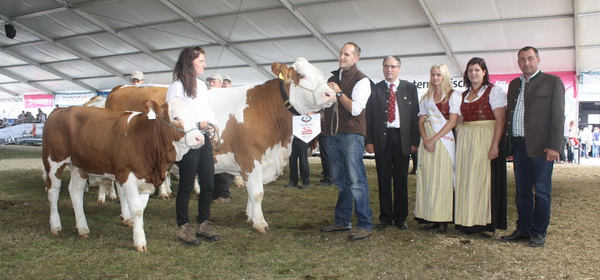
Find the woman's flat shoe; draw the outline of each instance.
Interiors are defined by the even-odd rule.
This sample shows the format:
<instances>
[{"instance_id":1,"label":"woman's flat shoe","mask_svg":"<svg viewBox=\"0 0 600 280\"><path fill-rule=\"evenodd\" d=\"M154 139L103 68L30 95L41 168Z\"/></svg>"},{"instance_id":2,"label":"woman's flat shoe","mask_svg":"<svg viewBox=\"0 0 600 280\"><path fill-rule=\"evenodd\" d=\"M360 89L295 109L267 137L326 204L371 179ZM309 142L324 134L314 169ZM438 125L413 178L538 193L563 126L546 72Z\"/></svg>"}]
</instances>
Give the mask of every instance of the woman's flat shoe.
<instances>
[{"instance_id":1,"label":"woman's flat shoe","mask_svg":"<svg viewBox=\"0 0 600 280\"><path fill-rule=\"evenodd\" d=\"M439 224L437 223L431 223L424 226L422 227L418 230L425 231L429 231L433 229L435 229L439 227Z\"/></svg>"},{"instance_id":2,"label":"woman's flat shoe","mask_svg":"<svg viewBox=\"0 0 600 280\"><path fill-rule=\"evenodd\" d=\"M440 224L437 230L438 233L446 233L447 229L447 224L445 223L441 223L443 224Z\"/></svg>"},{"instance_id":3,"label":"woman's flat shoe","mask_svg":"<svg viewBox=\"0 0 600 280\"><path fill-rule=\"evenodd\" d=\"M478 235L482 238L492 238L494 234L493 232L482 232Z\"/></svg>"}]
</instances>

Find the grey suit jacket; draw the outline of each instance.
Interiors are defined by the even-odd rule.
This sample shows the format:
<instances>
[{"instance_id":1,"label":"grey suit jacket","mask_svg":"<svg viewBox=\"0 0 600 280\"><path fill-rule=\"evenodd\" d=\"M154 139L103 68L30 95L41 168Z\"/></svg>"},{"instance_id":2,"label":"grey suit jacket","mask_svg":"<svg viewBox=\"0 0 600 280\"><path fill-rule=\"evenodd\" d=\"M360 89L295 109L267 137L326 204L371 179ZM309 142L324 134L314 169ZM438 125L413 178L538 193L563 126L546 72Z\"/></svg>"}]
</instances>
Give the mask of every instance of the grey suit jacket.
<instances>
[{"instance_id":1,"label":"grey suit jacket","mask_svg":"<svg viewBox=\"0 0 600 280\"><path fill-rule=\"evenodd\" d=\"M564 131L564 119L565 89L562 80L557 76L540 72L538 74L530 78L529 82L525 83L524 100L524 118L525 140L528 157L537 157L544 156L544 149L548 148L560 152ZM521 84L520 78L516 78L510 82L507 95L507 105L505 135L508 141L513 141L512 134L513 117L518 96L520 92Z\"/></svg>"},{"instance_id":2,"label":"grey suit jacket","mask_svg":"<svg viewBox=\"0 0 600 280\"><path fill-rule=\"evenodd\" d=\"M420 136L418 128L418 114L419 110L417 89L415 85L405 80L401 80L396 93L396 97L400 119L402 153L405 155L410 155L411 146L418 146L420 141ZM366 107L367 129L367 136L365 140L365 144L374 144L376 153L384 151L387 132L387 116L389 93L386 83L383 79L382 81L375 85L372 92Z\"/></svg>"}]
</instances>

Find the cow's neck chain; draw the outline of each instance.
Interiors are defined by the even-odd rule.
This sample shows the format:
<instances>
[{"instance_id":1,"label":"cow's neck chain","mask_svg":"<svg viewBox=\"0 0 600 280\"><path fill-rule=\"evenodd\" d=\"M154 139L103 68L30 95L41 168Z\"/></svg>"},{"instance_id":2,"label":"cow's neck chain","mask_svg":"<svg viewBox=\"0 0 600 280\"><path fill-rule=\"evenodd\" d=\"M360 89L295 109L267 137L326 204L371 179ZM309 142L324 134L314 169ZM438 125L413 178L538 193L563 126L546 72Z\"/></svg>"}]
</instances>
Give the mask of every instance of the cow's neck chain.
<instances>
[{"instance_id":1,"label":"cow's neck chain","mask_svg":"<svg viewBox=\"0 0 600 280\"><path fill-rule=\"evenodd\" d=\"M284 82L281 78L280 81L280 93L282 98L284 102L284 105L288 111L289 111L294 115L298 116L301 115L293 106L289 101L289 98L287 93L286 93L284 85L286 84Z\"/></svg>"}]
</instances>

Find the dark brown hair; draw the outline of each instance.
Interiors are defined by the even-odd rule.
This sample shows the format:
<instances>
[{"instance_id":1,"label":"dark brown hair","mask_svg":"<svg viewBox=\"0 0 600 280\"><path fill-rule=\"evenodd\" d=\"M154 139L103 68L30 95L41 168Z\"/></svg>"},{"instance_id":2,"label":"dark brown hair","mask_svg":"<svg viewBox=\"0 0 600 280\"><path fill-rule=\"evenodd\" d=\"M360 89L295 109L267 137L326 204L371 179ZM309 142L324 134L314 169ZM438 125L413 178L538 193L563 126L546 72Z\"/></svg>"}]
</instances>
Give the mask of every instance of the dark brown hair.
<instances>
[{"instance_id":1,"label":"dark brown hair","mask_svg":"<svg viewBox=\"0 0 600 280\"><path fill-rule=\"evenodd\" d=\"M175 67L173 71L173 80L179 80L182 82L186 95L191 98L195 98L197 93L197 79L196 77L198 73L196 73L193 64L193 60L197 58L201 54L205 54L203 48L199 47L187 47L182 50L176 63Z\"/></svg>"},{"instance_id":2,"label":"dark brown hair","mask_svg":"<svg viewBox=\"0 0 600 280\"><path fill-rule=\"evenodd\" d=\"M486 63L484 59L479 57L474 57L467 62L467 66L463 75L463 80L467 88L469 88L472 86L472 82L470 80L468 76L468 70L469 66L478 64L481 68L481 69L485 71L485 76L484 74L482 86L487 85L491 85L490 81L489 80L489 71L488 71Z\"/></svg>"}]
</instances>

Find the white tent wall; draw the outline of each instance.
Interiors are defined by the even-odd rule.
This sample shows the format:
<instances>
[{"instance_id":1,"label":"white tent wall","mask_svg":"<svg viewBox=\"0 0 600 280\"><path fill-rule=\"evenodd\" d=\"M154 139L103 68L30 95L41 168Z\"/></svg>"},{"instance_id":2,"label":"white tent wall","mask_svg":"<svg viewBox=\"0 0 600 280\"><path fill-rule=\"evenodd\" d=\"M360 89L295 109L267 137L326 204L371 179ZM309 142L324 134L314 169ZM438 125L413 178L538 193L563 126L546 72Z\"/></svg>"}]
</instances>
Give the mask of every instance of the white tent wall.
<instances>
[{"instance_id":1,"label":"white tent wall","mask_svg":"<svg viewBox=\"0 0 600 280\"><path fill-rule=\"evenodd\" d=\"M402 60L401 78L426 77L431 65L442 62L448 65L453 76L460 77L468 60L476 55L485 58L491 74L520 74L516 61L516 53L522 46L531 45L540 50L542 72L572 71L576 76L600 70L600 38L596 30L600 23L600 1L594 0L251 0L217 0L213 1L173 0L4 0L0 6L0 24L13 24L17 32L15 39L8 39L0 29L0 97L75 91L83 92L104 90L127 83L132 70L143 70L146 83L167 84L172 80L172 69L182 47L201 46L206 50L208 67L201 80L215 73L232 76L235 85L258 84L274 77L270 72L271 62L292 63L297 57L305 57L327 74L337 68L338 51L345 42L354 41L363 49L358 67L376 82L382 79L381 64L384 57L397 54ZM589 88L599 88L594 79L594 84L585 84Z\"/></svg>"}]
</instances>

